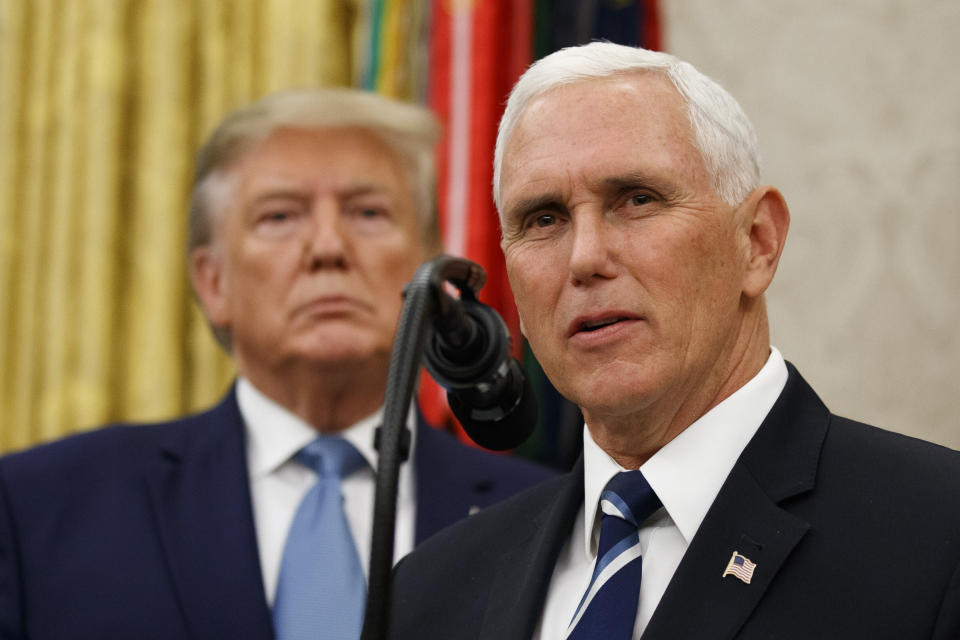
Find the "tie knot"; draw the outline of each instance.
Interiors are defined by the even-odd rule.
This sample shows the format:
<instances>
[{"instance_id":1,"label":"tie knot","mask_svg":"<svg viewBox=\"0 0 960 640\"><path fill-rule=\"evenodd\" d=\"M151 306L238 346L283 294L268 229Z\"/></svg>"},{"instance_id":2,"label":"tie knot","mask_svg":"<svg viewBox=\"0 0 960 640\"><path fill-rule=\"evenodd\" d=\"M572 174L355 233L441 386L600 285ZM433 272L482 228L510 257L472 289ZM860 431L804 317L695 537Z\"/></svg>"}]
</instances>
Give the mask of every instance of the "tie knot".
<instances>
[{"instance_id":1,"label":"tie knot","mask_svg":"<svg viewBox=\"0 0 960 640\"><path fill-rule=\"evenodd\" d=\"M338 436L319 435L316 439L305 446L296 454L295 459L302 464L311 468L322 478L342 478L348 475L365 464L362 454L351 444L346 440Z\"/></svg>"},{"instance_id":2,"label":"tie knot","mask_svg":"<svg viewBox=\"0 0 960 640\"><path fill-rule=\"evenodd\" d=\"M605 515L611 515L616 516L630 523L633 527L638 528L660 507L662 503L639 470L619 473L608 482L601 494L601 509Z\"/></svg>"}]
</instances>

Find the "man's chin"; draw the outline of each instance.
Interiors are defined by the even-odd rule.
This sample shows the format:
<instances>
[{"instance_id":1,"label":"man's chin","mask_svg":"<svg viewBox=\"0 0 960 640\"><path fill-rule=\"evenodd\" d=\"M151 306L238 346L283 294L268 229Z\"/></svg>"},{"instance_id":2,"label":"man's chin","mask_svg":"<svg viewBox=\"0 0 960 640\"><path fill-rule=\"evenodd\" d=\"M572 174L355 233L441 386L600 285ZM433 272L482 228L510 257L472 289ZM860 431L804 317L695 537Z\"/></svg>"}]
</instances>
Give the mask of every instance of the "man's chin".
<instances>
[{"instance_id":1,"label":"man's chin","mask_svg":"<svg viewBox=\"0 0 960 640\"><path fill-rule=\"evenodd\" d=\"M391 352L386 346L377 346L356 336L324 336L323 339L311 339L297 345L296 356L314 367L322 369L333 368L346 375L350 373L349 369L364 370L380 367L384 367L388 364Z\"/></svg>"},{"instance_id":2,"label":"man's chin","mask_svg":"<svg viewBox=\"0 0 960 640\"><path fill-rule=\"evenodd\" d=\"M656 385L646 384L643 376L610 375L597 378L594 384L581 384L570 390L569 394L563 394L582 409L585 415L591 413L613 417L623 417L647 410L658 395Z\"/></svg>"},{"instance_id":3,"label":"man's chin","mask_svg":"<svg viewBox=\"0 0 960 640\"><path fill-rule=\"evenodd\" d=\"M307 332L289 333L280 341L252 343L246 350L235 342L235 353L252 366L262 366L276 370L308 369L320 372L331 372L341 375L373 375L387 369L391 353L392 336L388 339L378 333L367 331L349 330L327 326Z\"/></svg>"},{"instance_id":4,"label":"man's chin","mask_svg":"<svg viewBox=\"0 0 960 640\"><path fill-rule=\"evenodd\" d=\"M365 370L389 361L389 353L386 359L375 357L368 352L346 349L324 350L312 350L301 353L298 358L305 364L316 369L332 369L344 375L348 375L354 370Z\"/></svg>"}]
</instances>

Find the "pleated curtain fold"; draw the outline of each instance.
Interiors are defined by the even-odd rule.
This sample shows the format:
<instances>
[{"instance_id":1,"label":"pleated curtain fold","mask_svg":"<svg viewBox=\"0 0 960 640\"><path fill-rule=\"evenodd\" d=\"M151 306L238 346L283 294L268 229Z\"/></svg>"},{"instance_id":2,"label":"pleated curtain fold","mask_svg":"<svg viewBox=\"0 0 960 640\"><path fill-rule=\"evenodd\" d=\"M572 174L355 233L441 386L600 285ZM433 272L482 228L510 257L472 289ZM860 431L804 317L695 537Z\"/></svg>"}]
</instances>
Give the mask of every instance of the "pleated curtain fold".
<instances>
[{"instance_id":1,"label":"pleated curtain fold","mask_svg":"<svg viewBox=\"0 0 960 640\"><path fill-rule=\"evenodd\" d=\"M363 8L342 0L35 0L0 2L0 434L0 453L115 420L139 421L169 418L213 403L234 376L229 360L216 346L190 294L185 257L187 208L195 150L217 121L231 109L271 91L289 87L351 85L353 40Z\"/></svg>"}]
</instances>

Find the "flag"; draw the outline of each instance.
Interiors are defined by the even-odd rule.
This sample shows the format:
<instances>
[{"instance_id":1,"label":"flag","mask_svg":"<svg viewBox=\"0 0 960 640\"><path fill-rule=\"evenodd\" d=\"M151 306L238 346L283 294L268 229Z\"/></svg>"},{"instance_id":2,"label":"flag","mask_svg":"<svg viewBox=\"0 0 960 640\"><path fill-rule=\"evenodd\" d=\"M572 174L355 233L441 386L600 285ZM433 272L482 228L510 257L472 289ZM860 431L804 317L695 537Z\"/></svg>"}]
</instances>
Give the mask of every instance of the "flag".
<instances>
[{"instance_id":1,"label":"flag","mask_svg":"<svg viewBox=\"0 0 960 640\"><path fill-rule=\"evenodd\" d=\"M428 103L444 125L444 137L438 149L438 204L441 230L446 253L469 259L483 266L487 273L487 283L478 296L481 301L497 309L511 332L515 356L520 356L522 347L518 318L499 245L500 230L491 190L493 153L498 123L510 89L531 60L531 5L513 0L433 0L431 10ZM428 377L423 375L419 397L421 410L430 422L450 426L466 439L446 404L445 392Z\"/></svg>"},{"instance_id":2,"label":"flag","mask_svg":"<svg viewBox=\"0 0 960 640\"><path fill-rule=\"evenodd\" d=\"M733 575L745 583L750 584L756 565L747 558L736 551L734 551L723 574L724 579L728 575Z\"/></svg>"},{"instance_id":3,"label":"flag","mask_svg":"<svg viewBox=\"0 0 960 640\"><path fill-rule=\"evenodd\" d=\"M586 43L597 38L656 49L661 46L658 0L430 0L427 102L444 124L444 138L437 152L439 216L446 252L478 262L487 272L487 283L478 298L500 312L512 334L514 355L520 358L538 398L540 419L533 436L516 453L561 468L569 468L580 454L582 418L577 407L562 398L548 381L519 332L519 322L500 247L500 228L492 197L492 161L498 123L513 84L532 61L561 47ZM446 426L468 440L449 410L444 390L424 374L418 396L421 411L432 424ZM389 0L373 0L379 5Z\"/></svg>"}]
</instances>

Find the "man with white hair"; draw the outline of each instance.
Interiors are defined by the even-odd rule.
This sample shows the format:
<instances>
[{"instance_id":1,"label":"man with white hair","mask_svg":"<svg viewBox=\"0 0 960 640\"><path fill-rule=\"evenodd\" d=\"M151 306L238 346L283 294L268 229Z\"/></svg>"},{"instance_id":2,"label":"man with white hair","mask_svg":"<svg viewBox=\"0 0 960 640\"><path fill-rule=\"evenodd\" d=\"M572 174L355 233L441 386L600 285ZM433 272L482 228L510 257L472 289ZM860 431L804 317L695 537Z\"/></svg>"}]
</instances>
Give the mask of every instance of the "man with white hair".
<instances>
[{"instance_id":1,"label":"man with white hair","mask_svg":"<svg viewBox=\"0 0 960 640\"><path fill-rule=\"evenodd\" d=\"M737 102L716 83L670 55L601 42L559 51L535 63L514 87L501 122L495 157L494 191L503 230L502 245L525 336L554 386L584 412L584 453L571 473L524 493L440 534L396 567L393 638L627 640L631 638L683 639L960 638L960 454L833 415L770 341L764 293L772 281L787 235L789 212L780 192L760 182L756 135Z\"/></svg>"},{"instance_id":2,"label":"man with white hair","mask_svg":"<svg viewBox=\"0 0 960 640\"><path fill-rule=\"evenodd\" d=\"M405 285L421 262L440 251L434 202L434 149L439 127L428 110L361 91L314 88L272 94L225 117L199 153L190 215L189 264L194 288L211 327L236 364L239 379L216 408L162 425L106 428L0 459L0 638L261 639L360 638L373 515L375 430L381 420L388 367ZM403 464L399 480L395 557L441 528L550 475L532 464L468 447L427 426L412 406L407 421L412 434L411 464Z\"/></svg>"}]
</instances>

